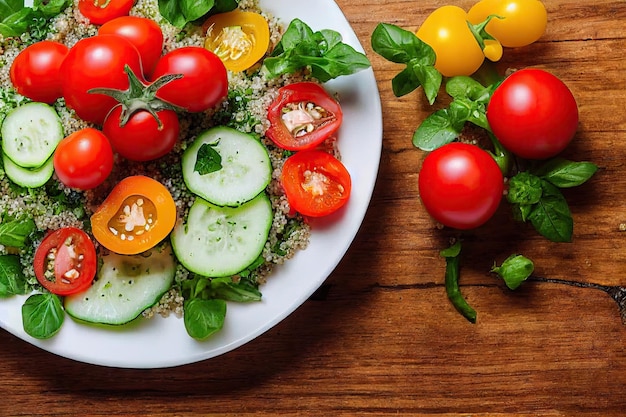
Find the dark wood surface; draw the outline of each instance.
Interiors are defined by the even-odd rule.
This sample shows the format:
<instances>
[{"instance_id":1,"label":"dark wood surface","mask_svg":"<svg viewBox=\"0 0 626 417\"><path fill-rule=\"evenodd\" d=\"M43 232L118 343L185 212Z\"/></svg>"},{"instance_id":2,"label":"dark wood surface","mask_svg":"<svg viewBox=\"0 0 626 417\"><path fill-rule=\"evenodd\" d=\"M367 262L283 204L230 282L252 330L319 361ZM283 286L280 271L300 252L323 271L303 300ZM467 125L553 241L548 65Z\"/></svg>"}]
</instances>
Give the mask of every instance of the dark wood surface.
<instances>
[{"instance_id":1,"label":"dark wood surface","mask_svg":"<svg viewBox=\"0 0 626 417\"><path fill-rule=\"evenodd\" d=\"M574 242L567 244L550 244L522 225L513 223L504 204L488 225L465 235L466 244L462 257L461 290L478 312L478 321L474 326L461 317L447 301L443 284L444 261L438 255L450 234L436 229L421 205L417 191L418 172L423 154L410 144L416 124L431 111L417 92L399 99L392 95L390 81L400 68L372 53L369 38L377 23L386 21L414 31L434 8L445 3L432 0L337 0L371 58L383 100L384 136L379 177L368 214L352 248L318 293L282 323L247 345L214 359L170 369L144 370L111 369L71 361L40 350L3 331L0 335L0 415L50 416L89 415L297 415L344 416L364 415L449 416L526 415L624 415L626 411L626 329L610 290L626 284L626 232L619 231L626 218L623 195L626 190L626 3L622 0L545 0L549 15L548 31L539 42L521 50L507 50L498 68L536 66L550 70L569 85L580 104L580 130L566 155L575 160L592 160L601 167L596 177L582 188L566 192L575 221ZM516 251L535 260L537 276L583 284L578 286L534 281L513 293L489 273L491 265ZM471 1L448 2L469 9Z\"/></svg>"}]
</instances>

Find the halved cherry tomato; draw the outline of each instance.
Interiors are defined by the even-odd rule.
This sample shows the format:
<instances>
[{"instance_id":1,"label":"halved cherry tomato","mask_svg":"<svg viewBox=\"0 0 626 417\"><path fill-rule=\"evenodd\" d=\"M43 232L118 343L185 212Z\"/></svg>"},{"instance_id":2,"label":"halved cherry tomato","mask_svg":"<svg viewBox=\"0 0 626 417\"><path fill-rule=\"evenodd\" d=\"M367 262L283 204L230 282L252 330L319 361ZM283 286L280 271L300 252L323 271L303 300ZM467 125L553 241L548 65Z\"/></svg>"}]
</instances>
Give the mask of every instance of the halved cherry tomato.
<instances>
[{"instance_id":1,"label":"halved cherry tomato","mask_svg":"<svg viewBox=\"0 0 626 417\"><path fill-rule=\"evenodd\" d=\"M35 252L34 263L34 271L37 279L43 287L52 293L59 295L70 295L86 290L91 284L96 272L97 262L94 244L85 232L73 227L65 227L49 233L43 240Z\"/></svg>"},{"instance_id":2,"label":"halved cherry tomato","mask_svg":"<svg viewBox=\"0 0 626 417\"><path fill-rule=\"evenodd\" d=\"M228 69L234 72L243 71L251 67L263 57L268 50L270 34L268 23L264 17L258 13L235 10L231 12L217 14L210 17L203 26L206 30L206 36L205 47L218 55Z\"/></svg>"},{"instance_id":3,"label":"halved cherry tomato","mask_svg":"<svg viewBox=\"0 0 626 417\"><path fill-rule=\"evenodd\" d=\"M92 232L97 241L109 250L119 254L138 254L150 249L167 237L176 223L176 205L168 189L159 182L146 176L137 175L125 178L116 185L105 200L91 217Z\"/></svg>"},{"instance_id":4,"label":"halved cherry tomato","mask_svg":"<svg viewBox=\"0 0 626 417\"><path fill-rule=\"evenodd\" d=\"M136 16L122 16L109 21L102 25L98 31L98 35L115 35L124 37L132 43L137 49L141 58L144 75L148 78L151 74L157 62L162 54L164 37L160 26L153 20L147 18Z\"/></svg>"},{"instance_id":5,"label":"halved cherry tomato","mask_svg":"<svg viewBox=\"0 0 626 417\"><path fill-rule=\"evenodd\" d=\"M92 24L100 25L115 18L128 15L134 3L134 0L79 0L78 8L82 15L89 19Z\"/></svg>"},{"instance_id":6,"label":"halved cherry tomato","mask_svg":"<svg viewBox=\"0 0 626 417\"><path fill-rule=\"evenodd\" d=\"M306 216L319 217L331 214L343 206L347 202L351 192L351 176L345 167L337 158L326 152L318 150L307 150L298 152L288 158L284 163L281 178L281 183L288 201L292 209Z\"/></svg>"},{"instance_id":7,"label":"halved cherry tomato","mask_svg":"<svg viewBox=\"0 0 626 417\"><path fill-rule=\"evenodd\" d=\"M101 131L93 128L85 128L71 134L62 140L58 145L53 156L53 162L56 175L61 182L68 187L84 190L95 188L107 179L113 168L113 151L108 139Z\"/></svg>"},{"instance_id":8,"label":"halved cherry tomato","mask_svg":"<svg viewBox=\"0 0 626 417\"><path fill-rule=\"evenodd\" d=\"M57 99L62 96L62 76L60 70L61 65L68 53L69 49L65 44L52 41L46 40L32 44L20 52L12 63L10 70L10 78L15 88L18 93L35 101L43 102L51 104Z\"/></svg>"},{"instance_id":9,"label":"halved cherry tomato","mask_svg":"<svg viewBox=\"0 0 626 417\"><path fill-rule=\"evenodd\" d=\"M342 111L339 103L326 92L322 86L313 82L299 82L279 88L277 97L270 105L268 111L268 119L271 124L266 134L277 146L289 150L304 150L314 148L336 132L340 127L342 120Z\"/></svg>"}]
</instances>

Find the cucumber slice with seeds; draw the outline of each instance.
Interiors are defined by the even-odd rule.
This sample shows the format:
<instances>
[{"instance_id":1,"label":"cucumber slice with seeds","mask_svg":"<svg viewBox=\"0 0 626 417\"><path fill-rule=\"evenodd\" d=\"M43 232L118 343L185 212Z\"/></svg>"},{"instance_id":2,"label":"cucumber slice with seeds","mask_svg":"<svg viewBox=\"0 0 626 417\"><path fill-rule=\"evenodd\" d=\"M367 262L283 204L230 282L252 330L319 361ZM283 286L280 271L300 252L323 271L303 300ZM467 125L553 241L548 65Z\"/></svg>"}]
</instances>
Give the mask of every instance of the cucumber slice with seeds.
<instances>
[{"instance_id":1,"label":"cucumber slice with seeds","mask_svg":"<svg viewBox=\"0 0 626 417\"><path fill-rule=\"evenodd\" d=\"M229 207L217 206L197 197L190 210L185 223L179 222L174 229L170 237L177 258L182 265L192 272L208 277L222 277L237 274L253 263L261 253L267 240L273 218L271 203L268 196L263 192L252 200L238 207Z\"/></svg>"},{"instance_id":2,"label":"cucumber slice with seeds","mask_svg":"<svg viewBox=\"0 0 626 417\"><path fill-rule=\"evenodd\" d=\"M40 167L45 164L54 152L58 144L64 137L63 129L61 120L54 108L44 103L30 102L14 109L6 116L0 129L0 134L2 138L2 150L16 165L26 168L33 168Z\"/></svg>"},{"instance_id":3,"label":"cucumber slice with seeds","mask_svg":"<svg viewBox=\"0 0 626 417\"><path fill-rule=\"evenodd\" d=\"M101 324L116 325L124 324L131 321L140 315L143 311L157 303L170 288L174 280L176 265L170 245L166 245L162 247L153 248L148 252L137 255L124 255L109 253L101 257L102 264L92 286L84 292L65 297L64 307L69 315L82 321Z\"/></svg>"},{"instance_id":4,"label":"cucumber slice with seeds","mask_svg":"<svg viewBox=\"0 0 626 417\"><path fill-rule=\"evenodd\" d=\"M269 155L264 145L254 136L226 127L214 127L201 134L186 150L182 158L183 178L189 190L193 193L214 204L221 206L238 206L254 198L265 189L271 180L272 168ZM211 163L222 166L207 170L201 168Z\"/></svg>"}]
</instances>

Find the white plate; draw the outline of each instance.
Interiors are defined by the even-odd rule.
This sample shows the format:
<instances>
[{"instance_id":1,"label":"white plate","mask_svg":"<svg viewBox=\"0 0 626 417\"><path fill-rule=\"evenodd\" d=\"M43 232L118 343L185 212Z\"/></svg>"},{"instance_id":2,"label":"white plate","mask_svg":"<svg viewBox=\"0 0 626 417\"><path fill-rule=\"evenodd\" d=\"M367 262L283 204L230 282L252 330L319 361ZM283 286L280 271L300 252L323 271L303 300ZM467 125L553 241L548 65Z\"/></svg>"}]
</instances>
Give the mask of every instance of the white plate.
<instances>
[{"instance_id":1,"label":"white plate","mask_svg":"<svg viewBox=\"0 0 626 417\"><path fill-rule=\"evenodd\" d=\"M162 368L191 363L214 357L232 350L254 339L284 319L304 302L328 277L340 261L351 244L361 224L370 201L377 175L382 143L382 127L380 99L373 72L369 69L350 76L345 76L327 83L327 90L339 93L345 119L339 133L339 145L343 161L351 174L353 186L351 198L344 210L328 219L314 222L310 246L274 272L261 288L263 301L246 304L229 303L225 325L222 331L208 340L199 342L187 335L182 320L173 316L166 319L159 317L148 320L138 320L133 324L116 329L94 327L76 323L67 316L60 332L49 340L36 340L24 333L21 320L21 306L26 298L16 297L0 301L0 326L20 338L49 352L79 361L112 367L135 368ZM292 18L299 18L315 30L332 29L340 32L346 42L362 52L362 47L339 7L331 0L261 0L261 7L277 15L286 26Z\"/></svg>"}]
</instances>

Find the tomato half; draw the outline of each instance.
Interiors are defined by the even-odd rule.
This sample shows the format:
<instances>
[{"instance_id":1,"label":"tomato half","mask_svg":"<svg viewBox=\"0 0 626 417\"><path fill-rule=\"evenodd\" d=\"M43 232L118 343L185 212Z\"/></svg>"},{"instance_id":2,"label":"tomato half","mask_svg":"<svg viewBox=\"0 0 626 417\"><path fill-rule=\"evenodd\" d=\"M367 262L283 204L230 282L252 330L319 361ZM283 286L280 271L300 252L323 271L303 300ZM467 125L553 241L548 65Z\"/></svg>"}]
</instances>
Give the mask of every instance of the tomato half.
<instances>
[{"instance_id":1,"label":"tomato half","mask_svg":"<svg viewBox=\"0 0 626 417\"><path fill-rule=\"evenodd\" d=\"M69 49L66 45L57 42L45 40L32 44L20 52L14 60L10 69L10 78L13 85L18 93L34 101L52 104L57 99L62 96L62 79L60 68L63 61L68 53Z\"/></svg>"},{"instance_id":2,"label":"tomato half","mask_svg":"<svg viewBox=\"0 0 626 417\"><path fill-rule=\"evenodd\" d=\"M349 172L339 160L327 152L316 150L307 150L298 152L288 158L284 163L280 181L291 208L305 216L320 217L333 213L346 204L351 192L351 178Z\"/></svg>"},{"instance_id":3,"label":"tomato half","mask_svg":"<svg viewBox=\"0 0 626 417\"><path fill-rule=\"evenodd\" d=\"M210 17L203 26L206 30L206 36L205 47L217 54L224 63L227 69L236 72L247 70L260 60L268 50L270 37L268 21L258 13L235 10L231 12L217 14Z\"/></svg>"},{"instance_id":4,"label":"tomato half","mask_svg":"<svg viewBox=\"0 0 626 417\"><path fill-rule=\"evenodd\" d=\"M95 88L108 88L122 90L128 89L129 85L128 76L124 70L126 64L140 78L142 73L142 66L139 52L130 41L119 36L109 35L97 35L80 40L71 48L60 69L63 76L63 93L67 106L73 109L80 118L86 121L101 125L109 111L119 103L113 98L103 94L90 94L89 90Z\"/></svg>"},{"instance_id":5,"label":"tomato half","mask_svg":"<svg viewBox=\"0 0 626 417\"><path fill-rule=\"evenodd\" d=\"M150 76L157 62L162 54L164 37L160 26L154 21L147 18L135 16L122 16L109 21L102 25L98 31L98 35L115 35L124 37L132 43L137 49L141 58L143 72L146 77Z\"/></svg>"},{"instance_id":6,"label":"tomato half","mask_svg":"<svg viewBox=\"0 0 626 417\"><path fill-rule=\"evenodd\" d=\"M278 91L278 96L270 105L268 109L268 119L271 125L266 134L277 146L289 150L304 150L314 148L336 132L342 123L342 111L339 103L326 92L322 86L313 82L299 82L282 87Z\"/></svg>"},{"instance_id":7,"label":"tomato half","mask_svg":"<svg viewBox=\"0 0 626 417\"><path fill-rule=\"evenodd\" d=\"M102 130L105 136L109 139L114 151L127 159L135 161L147 161L157 159L169 153L177 142L180 129L177 114L171 110L161 110L156 113L162 126L148 110L141 110L134 112L122 127L120 123L120 116L123 110L122 106L116 106L105 120Z\"/></svg>"},{"instance_id":8,"label":"tomato half","mask_svg":"<svg viewBox=\"0 0 626 417\"><path fill-rule=\"evenodd\" d=\"M492 217L499 205L502 198L504 185L503 176L500 169L492 157L485 151L474 145L454 142L436 149L427 155L424 160L420 171L418 183L421 200L428 213L437 221L445 226L460 229L472 229L480 226Z\"/></svg>"},{"instance_id":9,"label":"tomato half","mask_svg":"<svg viewBox=\"0 0 626 417\"><path fill-rule=\"evenodd\" d=\"M177 79L160 88L157 93L158 98L183 108L190 112L201 112L213 108L227 96L228 90L228 74L224 65L218 56L202 47L189 46L172 50L161 57L157 63L152 77L153 81L166 74L183 74L182 78Z\"/></svg>"},{"instance_id":10,"label":"tomato half","mask_svg":"<svg viewBox=\"0 0 626 417\"><path fill-rule=\"evenodd\" d=\"M508 77L494 91L487 108L487 118L493 132L504 147L518 156L529 159L544 159L555 156L566 148L573 138L577 130L579 117L576 100L567 86L555 76L543 70L537 69L524 69L515 72Z\"/></svg>"},{"instance_id":11,"label":"tomato half","mask_svg":"<svg viewBox=\"0 0 626 417\"><path fill-rule=\"evenodd\" d=\"M42 286L52 293L59 295L68 295L81 292L89 288L96 274L97 261L94 244L85 232L73 227L65 227L49 233L43 240L35 252L34 261L34 271L37 279Z\"/></svg>"},{"instance_id":12,"label":"tomato half","mask_svg":"<svg viewBox=\"0 0 626 417\"><path fill-rule=\"evenodd\" d=\"M58 144L53 157L53 162L56 175L61 182L68 187L84 190L95 188L107 179L112 170L113 164L113 150L108 140L102 132L93 128L84 128L66 137Z\"/></svg>"},{"instance_id":13,"label":"tomato half","mask_svg":"<svg viewBox=\"0 0 626 417\"><path fill-rule=\"evenodd\" d=\"M176 205L167 188L159 182L149 177L139 175L125 178L116 185L105 200L91 217L92 232L97 241L109 250L119 254L138 254L150 249L167 237L175 225L176 219Z\"/></svg>"},{"instance_id":14,"label":"tomato half","mask_svg":"<svg viewBox=\"0 0 626 417\"><path fill-rule=\"evenodd\" d=\"M78 8L82 15L89 19L90 22L97 25L103 24L115 18L128 15L134 3L134 0L79 0L78 4Z\"/></svg>"}]
</instances>

